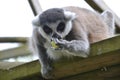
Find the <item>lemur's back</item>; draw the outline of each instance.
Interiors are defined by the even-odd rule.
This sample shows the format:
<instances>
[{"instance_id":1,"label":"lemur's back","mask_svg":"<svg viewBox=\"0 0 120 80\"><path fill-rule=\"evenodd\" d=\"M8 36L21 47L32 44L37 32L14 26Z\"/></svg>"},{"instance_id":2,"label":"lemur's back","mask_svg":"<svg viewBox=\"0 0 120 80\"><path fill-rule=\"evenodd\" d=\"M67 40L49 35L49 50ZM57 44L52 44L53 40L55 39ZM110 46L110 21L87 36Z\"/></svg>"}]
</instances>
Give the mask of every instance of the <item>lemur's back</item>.
<instances>
[{"instance_id":1,"label":"lemur's back","mask_svg":"<svg viewBox=\"0 0 120 80\"><path fill-rule=\"evenodd\" d=\"M110 37L109 32L109 27L105 22L101 16L101 15L95 12L93 12L87 9L76 7L66 7L65 10L69 10L69 11L77 13L76 14L76 20L79 21L79 26L88 33L89 40L91 43L94 42L105 39L109 37Z\"/></svg>"}]
</instances>

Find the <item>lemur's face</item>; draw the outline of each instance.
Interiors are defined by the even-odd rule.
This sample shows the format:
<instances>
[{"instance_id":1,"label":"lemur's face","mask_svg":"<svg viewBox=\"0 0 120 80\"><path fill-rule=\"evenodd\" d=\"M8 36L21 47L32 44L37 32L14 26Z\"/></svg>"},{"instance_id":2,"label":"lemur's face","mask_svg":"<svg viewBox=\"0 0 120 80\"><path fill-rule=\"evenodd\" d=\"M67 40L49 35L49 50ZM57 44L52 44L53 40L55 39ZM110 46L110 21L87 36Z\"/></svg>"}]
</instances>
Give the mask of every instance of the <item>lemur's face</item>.
<instances>
[{"instance_id":1,"label":"lemur's face","mask_svg":"<svg viewBox=\"0 0 120 80\"><path fill-rule=\"evenodd\" d=\"M67 34L71 31L72 27L72 20L74 16L75 18L75 14L71 12L65 11L62 9L56 8L52 8L54 9L50 9L48 10L43 12L43 13L36 17L37 18L33 20L33 24L38 27L40 33L43 37L49 41L50 41L55 38L59 39L63 39L66 35L69 35Z\"/></svg>"},{"instance_id":2,"label":"lemur's face","mask_svg":"<svg viewBox=\"0 0 120 80\"><path fill-rule=\"evenodd\" d=\"M65 33L66 25L65 21L58 21L54 23L49 23L42 26L42 28L41 28L44 33L49 39L56 38L60 39L64 37L65 36L67 35L65 35L66 31Z\"/></svg>"}]
</instances>

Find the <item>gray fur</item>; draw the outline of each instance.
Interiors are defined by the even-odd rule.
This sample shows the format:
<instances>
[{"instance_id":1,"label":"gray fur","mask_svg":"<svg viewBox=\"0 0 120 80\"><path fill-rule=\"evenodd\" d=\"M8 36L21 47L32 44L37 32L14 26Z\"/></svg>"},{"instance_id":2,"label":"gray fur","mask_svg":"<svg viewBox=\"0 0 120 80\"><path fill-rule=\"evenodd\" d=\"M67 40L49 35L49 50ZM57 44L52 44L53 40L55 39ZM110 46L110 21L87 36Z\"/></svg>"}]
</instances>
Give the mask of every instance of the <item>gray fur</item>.
<instances>
[{"instance_id":1,"label":"gray fur","mask_svg":"<svg viewBox=\"0 0 120 80\"><path fill-rule=\"evenodd\" d=\"M114 21L114 17L113 13L110 12L112 11L107 10L105 11L101 14L101 15L104 21L107 23L109 30L110 35L113 36L115 32L115 26Z\"/></svg>"}]
</instances>

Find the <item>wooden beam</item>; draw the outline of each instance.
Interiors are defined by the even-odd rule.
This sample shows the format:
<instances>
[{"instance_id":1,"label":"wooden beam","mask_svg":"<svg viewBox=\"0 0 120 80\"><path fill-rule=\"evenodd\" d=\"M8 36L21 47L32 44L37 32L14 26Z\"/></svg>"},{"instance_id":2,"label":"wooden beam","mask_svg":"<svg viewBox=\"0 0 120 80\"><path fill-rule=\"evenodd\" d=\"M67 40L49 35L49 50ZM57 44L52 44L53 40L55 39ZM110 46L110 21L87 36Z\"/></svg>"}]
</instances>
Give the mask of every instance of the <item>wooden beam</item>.
<instances>
[{"instance_id":1,"label":"wooden beam","mask_svg":"<svg viewBox=\"0 0 120 80\"><path fill-rule=\"evenodd\" d=\"M116 35L118 36L115 36L111 38L103 40L99 42L97 42L93 44L90 45L91 49L90 50L90 56L99 55L110 52L115 51L120 49L120 44L119 46L120 42L120 35Z\"/></svg>"},{"instance_id":2,"label":"wooden beam","mask_svg":"<svg viewBox=\"0 0 120 80\"><path fill-rule=\"evenodd\" d=\"M9 58L21 56L30 55L30 51L28 49L27 45L22 45L22 46L14 48L1 51L0 52L0 60L4 59L8 59Z\"/></svg>"},{"instance_id":3,"label":"wooden beam","mask_svg":"<svg viewBox=\"0 0 120 80\"><path fill-rule=\"evenodd\" d=\"M84 73L82 73L78 75L71 76L64 78L60 79L63 80L120 80L120 64L118 65L109 66L102 68L98 69ZM34 76L32 77L36 77L38 76ZM30 79L25 79L28 80ZM35 79L38 80L40 79ZM27 78L29 78L28 76Z\"/></svg>"},{"instance_id":4,"label":"wooden beam","mask_svg":"<svg viewBox=\"0 0 120 80\"><path fill-rule=\"evenodd\" d=\"M38 0L28 0L29 3L34 15L36 16L38 14L42 11L42 9L40 5Z\"/></svg>"},{"instance_id":5,"label":"wooden beam","mask_svg":"<svg viewBox=\"0 0 120 80\"><path fill-rule=\"evenodd\" d=\"M119 75L120 71L120 64L118 65L116 65L105 67L105 69L103 68L98 69L84 73L79 74L71 76L58 79L59 80L120 80L120 73ZM21 78L18 80L45 80L41 78L40 74L36 74L34 75L33 75Z\"/></svg>"},{"instance_id":6,"label":"wooden beam","mask_svg":"<svg viewBox=\"0 0 120 80\"><path fill-rule=\"evenodd\" d=\"M85 0L92 8L101 13L102 12L106 10L109 10L114 14L116 26L118 30L116 31L119 32L120 32L120 18L115 14L117 13L115 13L107 6L103 0Z\"/></svg>"},{"instance_id":7,"label":"wooden beam","mask_svg":"<svg viewBox=\"0 0 120 80\"><path fill-rule=\"evenodd\" d=\"M115 37L105 40L95 43L91 44L91 57L84 59L78 58L80 57L75 57L71 59L63 59L54 63L55 70L54 68L53 74L55 75L55 79L59 79L77 75L92 71L97 70L95 69L100 69L104 67L107 67L120 64L120 44L119 46L120 42L120 36L115 36ZM30 75L40 74L40 65L38 61L32 61L34 62L27 63L20 66L19 66L4 70L1 69L0 72L0 80L9 80L18 79L23 77L32 76ZM41 75L40 78L41 80ZM110 49L111 47L111 51ZM4 75L6 76L3 76Z\"/></svg>"},{"instance_id":8,"label":"wooden beam","mask_svg":"<svg viewBox=\"0 0 120 80\"><path fill-rule=\"evenodd\" d=\"M0 43L26 43L28 38L26 37L0 37Z\"/></svg>"},{"instance_id":9,"label":"wooden beam","mask_svg":"<svg viewBox=\"0 0 120 80\"><path fill-rule=\"evenodd\" d=\"M40 66L38 61L32 61L34 62L27 63L20 66L13 67L13 68L6 69L2 70L4 69L0 69L0 80L15 80L15 79L24 77L29 75L33 75L34 74L39 73L40 69ZM11 62L11 64L12 64L12 63ZM20 79L18 79L18 80L19 80Z\"/></svg>"},{"instance_id":10,"label":"wooden beam","mask_svg":"<svg viewBox=\"0 0 120 80\"><path fill-rule=\"evenodd\" d=\"M120 55L118 51L118 54L117 52L113 53L105 54L98 56L93 57L81 60L73 61L71 60L67 61L69 60L58 62L54 64L55 68L54 72L55 76L55 79L59 79L68 77L69 75L69 77L72 76L70 77L77 75L77 74L81 74L86 72L93 71L97 69L101 70L104 67L108 67L109 69L109 66L117 64L120 64L120 57L119 59ZM0 80L12 80L21 78L34 75L39 75L40 78L42 78L40 74L40 66L38 61L34 61L29 63L23 64L23 65L8 69L4 70L0 70ZM3 76L4 75L6 76Z\"/></svg>"},{"instance_id":11,"label":"wooden beam","mask_svg":"<svg viewBox=\"0 0 120 80\"><path fill-rule=\"evenodd\" d=\"M73 61L68 62L65 64L64 62L60 65L61 64L57 65L56 63L55 67L55 71L54 69L55 73L54 71L55 77L56 79L57 77L57 79L65 77L74 75L87 72L98 69L101 69L103 67L109 66L117 64L120 64L120 57L119 59L120 55L120 51L115 51L117 52L112 52L107 54L103 54L98 56L90 57L86 59L76 61L72 62ZM63 64L66 66L61 65Z\"/></svg>"},{"instance_id":12,"label":"wooden beam","mask_svg":"<svg viewBox=\"0 0 120 80\"><path fill-rule=\"evenodd\" d=\"M93 9L101 13L102 12L104 11L104 7L101 7L101 4L97 3L97 1L95 0L85 0ZM102 2L103 2L103 1L102 0ZM103 4L102 3L102 5L103 5ZM105 4L105 6L106 6L106 5Z\"/></svg>"},{"instance_id":13,"label":"wooden beam","mask_svg":"<svg viewBox=\"0 0 120 80\"><path fill-rule=\"evenodd\" d=\"M7 70L8 70L14 67L24 64L26 62L6 62L2 61L1 63L0 61L0 69Z\"/></svg>"}]
</instances>

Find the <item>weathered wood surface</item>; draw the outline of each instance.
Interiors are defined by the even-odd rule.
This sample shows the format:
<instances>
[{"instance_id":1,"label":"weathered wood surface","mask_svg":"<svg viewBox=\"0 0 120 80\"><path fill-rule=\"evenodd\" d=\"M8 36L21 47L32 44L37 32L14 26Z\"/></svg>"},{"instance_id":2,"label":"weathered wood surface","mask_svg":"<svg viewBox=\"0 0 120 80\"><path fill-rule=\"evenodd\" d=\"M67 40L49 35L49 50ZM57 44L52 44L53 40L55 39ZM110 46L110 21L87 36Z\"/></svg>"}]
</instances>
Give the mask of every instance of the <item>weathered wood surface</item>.
<instances>
[{"instance_id":1,"label":"weathered wood surface","mask_svg":"<svg viewBox=\"0 0 120 80\"><path fill-rule=\"evenodd\" d=\"M65 78L55 79L56 80L120 80L120 64L118 65L116 65L105 67L105 69L103 68L98 69L84 73L82 73L71 76L63 77ZM19 79L17 80L45 80L39 75L41 74L37 74L29 76Z\"/></svg>"},{"instance_id":2,"label":"weathered wood surface","mask_svg":"<svg viewBox=\"0 0 120 80\"><path fill-rule=\"evenodd\" d=\"M21 46L14 48L1 51L0 52L0 60L11 58L21 56L30 55L30 52L27 45L21 45Z\"/></svg>"},{"instance_id":3,"label":"weathered wood surface","mask_svg":"<svg viewBox=\"0 0 120 80\"><path fill-rule=\"evenodd\" d=\"M96 78L101 77L101 79L100 80L106 79L105 78L109 80L110 77L114 78L112 77L119 78L115 80L117 80L120 79L120 78L116 76L119 76L120 71L119 67L120 63L120 36L118 36L105 40L95 43L91 44L91 55L89 58L83 59L76 57L75 57L71 59L66 59L59 61L57 61L54 65L55 68L53 72L55 75L55 79L64 79L66 80L70 78L71 76L71 79L69 80L74 80L76 78L77 80L81 80L80 78L82 75L82 78L87 80L91 80L84 77L84 76L88 76L88 78L93 78L92 80L96 77ZM1 67L0 72L0 80L11 80L23 78L24 79L23 77L29 78L30 76L34 76L33 77L40 74L40 65L38 61L35 61L28 63L18 66L12 68L6 69L3 70ZM102 67L107 67L108 69L108 71L105 72L106 75L104 76L100 73L104 73L100 71ZM99 75L99 76L92 77L95 73ZM112 67L110 71L109 68L111 66L114 66ZM42 80L41 75L38 77ZM109 75L114 75L113 77ZM114 69L114 68L115 66L115 70L111 70ZM97 56L92 56L95 55ZM96 71L97 69L98 71ZM100 55L97 55L98 54Z\"/></svg>"},{"instance_id":4,"label":"weathered wood surface","mask_svg":"<svg viewBox=\"0 0 120 80\"><path fill-rule=\"evenodd\" d=\"M4 62L0 62L0 69L7 70L8 70L14 67L24 64L23 62L6 62L2 61Z\"/></svg>"},{"instance_id":5,"label":"weathered wood surface","mask_svg":"<svg viewBox=\"0 0 120 80\"><path fill-rule=\"evenodd\" d=\"M83 73L76 75L64 78L60 79L63 80L120 80L120 64L118 65L117 65L105 67L105 70L104 68L100 68L95 70L84 73ZM38 80L40 79L35 79Z\"/></svg>"},{"instance_id":6,"label":"weathered wood surface","mask_svg":"<svg viewBox=\"0 0 120 80\"><path fill-rule=\"evenodd\" d=\"M26 43L28 38L26 37L0 37L0 43Z\"/></svg>"}]
</instances>

